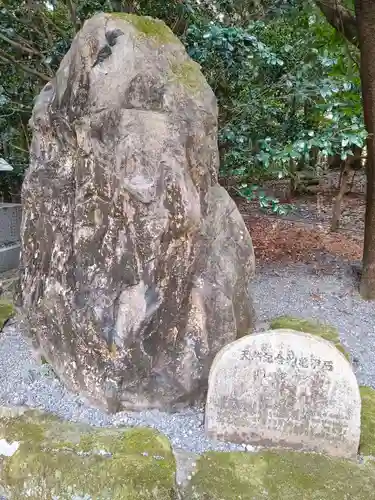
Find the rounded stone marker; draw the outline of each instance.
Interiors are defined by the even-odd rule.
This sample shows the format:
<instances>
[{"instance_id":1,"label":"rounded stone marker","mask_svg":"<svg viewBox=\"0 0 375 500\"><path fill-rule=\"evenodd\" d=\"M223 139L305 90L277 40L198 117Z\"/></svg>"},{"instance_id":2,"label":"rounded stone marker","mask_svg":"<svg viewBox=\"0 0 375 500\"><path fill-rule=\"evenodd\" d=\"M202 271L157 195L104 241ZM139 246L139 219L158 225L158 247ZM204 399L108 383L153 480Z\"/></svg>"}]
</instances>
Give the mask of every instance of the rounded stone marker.
<instances>
[{"instance_id":1,"label":"rounded stone marker","mask_svg":"<svg viewBox=\"0 0 375 500\"><path fill-rule=\"evenodd\" d=\"M312 335L285 329L279 329L244 337L226 346L217 354L210 371L205 420L205 429L209 437L221 440L264 446L287 448L298 450L322 452L334 456L353 458L357 454L360 436L361 400L357 381L350 364L332 343Z\"/></svg>"}]
</instances>

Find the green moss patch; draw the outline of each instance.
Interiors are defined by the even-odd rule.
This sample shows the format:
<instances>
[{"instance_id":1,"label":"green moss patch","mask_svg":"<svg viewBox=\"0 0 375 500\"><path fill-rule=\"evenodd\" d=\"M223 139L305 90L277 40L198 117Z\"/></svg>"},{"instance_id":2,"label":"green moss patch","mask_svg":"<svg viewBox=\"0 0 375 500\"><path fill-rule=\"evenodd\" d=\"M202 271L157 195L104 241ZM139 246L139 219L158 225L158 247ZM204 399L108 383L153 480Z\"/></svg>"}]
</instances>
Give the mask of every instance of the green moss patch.
<instances>
[{"instance_id":1,"label":"green moss patch","mask_svg":"<svg viewBox=\"0 0 375 500\"><path fill-rule=\"evenodd\" d=\"M111 13L109 16L121 19L133 25L143 36L151 38L158 41L161 44L180 44L180 42L169 27L161 20L145 16L138 16L134 14L129 14L118 12L120 13Z\"/></svg>"},{"instance_id":2,"label":"green moss patch","mask_svg":"<svg viewBox=\"0 0 375 500\"><path fill-rule=\"evenodd\" d=\"M12 304L4 301L0 301L0 331L2 330L6 322L13 316L14 316L15 312L14 308Z\"/></svg>"},{"instance_id":3,"label":"green moss patch","mask_svg":"<svg viewBox=\"0 0 375 500\"><path fill-rule=\"evenodd\" d=\"M186 490L185 500L287 500L369 500L375 498L375 469L371 464L361 465L344 460L334 459L318 454L308 454L292 452L280 452L269 451L255 454L241 453L209 453L201 457L197 463L197 470Z\"/></svg>"},{"instance_id":4,"label":"green moss patch","mask_svg":"<svg viewBox=\"0 0 375 500\"><path fill-rule=\"evenodd\" d=\"M340 342L340 339L338 330L330 325L311 319L306 319L289 316L282 316L272 320L270 326L271 329L290 329L301 332L309 333L313 335L316 335L324 339L333 343L339 351L343 353L348 360L350 360L350 356Z\"/></svg>"},{"instance_id":5,"label":"green moss patch","mask_svg":"<svg viewBox=\"0 0 375 500\"><path fill-rule=\"evenodd\" d=\"M367 456L375 456L375 390L370 387L360 387L360 391L362 403L361 412L361 426L360 453Z\"/></svg>"},{"instance_id":6,"label":"green moss patch","mask_svg":"<svg viewBox=\"0 0 375 500\"><path fill-rule=\"evenodd\" d=\"M6 439L8 443L19 443L19 449L10 457L2 456L0 447L0 494L9 495L15 499L28 498L38 500L48 500L54 497L61 499L82 498L121 500L171 500L175 498L175 461L168 439L155 431L147 428L125 429L108 428L104 429L64 422L55 417L34 411L28 411L22 415L11 417L3 416L0 420L0 439Z\"/></svg>"}]
</instances>

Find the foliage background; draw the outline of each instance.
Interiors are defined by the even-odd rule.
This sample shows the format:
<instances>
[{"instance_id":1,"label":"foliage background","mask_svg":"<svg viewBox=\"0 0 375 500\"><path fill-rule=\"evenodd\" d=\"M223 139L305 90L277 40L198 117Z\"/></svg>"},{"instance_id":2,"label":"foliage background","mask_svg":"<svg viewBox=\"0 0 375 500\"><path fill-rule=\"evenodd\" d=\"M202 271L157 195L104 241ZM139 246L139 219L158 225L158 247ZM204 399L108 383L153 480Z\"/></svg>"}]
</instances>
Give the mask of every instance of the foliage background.
<instances>
[{"instance_id":1,"label":"foliage background","mask_svg":"<svg viewBox=\"0 0 375 500\"><path fill-rule=\"evenodd\" d=\"M313 2L306 0L219 0L215 2L202 0L149 0L129 1L87 0L74 4L71 0L32 1L0 0L0 70L2 77L0 87L0 153L14 168L14 173L0 175L0 190L6 200L14 199L20 189L24 171L27 167L30 136L28 125L34 99L42 87L54 74L74 35L86 19L99 11L122 11L162 18L182 40L191 56L201 64L203 72L216 94L219 104L219 143L221 158L221 177L224 182L230 181L236 192L248 198L258 197L262 206L271 206L275 212L284 213L287 208L274 199L266 196L258 187L265 179L288 177L296 184L302 171L310 170L316 176L328 158L336 155L343 160L363 145L366 136L363 124L357 49L350 46L327 22Z\"/></svg>"}]
</instances>

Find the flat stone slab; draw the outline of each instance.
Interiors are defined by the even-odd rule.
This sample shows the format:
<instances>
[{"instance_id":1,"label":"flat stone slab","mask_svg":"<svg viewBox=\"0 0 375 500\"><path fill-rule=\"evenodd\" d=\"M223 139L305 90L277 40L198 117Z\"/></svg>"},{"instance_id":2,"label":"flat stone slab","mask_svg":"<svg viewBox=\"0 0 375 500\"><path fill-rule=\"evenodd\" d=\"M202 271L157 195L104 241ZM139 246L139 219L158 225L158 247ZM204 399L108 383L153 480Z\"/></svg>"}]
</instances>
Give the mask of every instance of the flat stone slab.
<instances>
[{"instance_id":1,"label":"flat stone slab","mask_svg":"<svg viewBox=\"0 0 375 500\"><path fill-rule=\"evenodd\" d=\"M217 355L211 368L206 408L205 426L207 434L213 438L262 446L289 448L299 450L322 452L330 455L351 458L355 457L358 451L360 431L361 400L357 381L350 364L332 343L312 335L285 329L279 329L244 337L224 347Z\"/></svg>"}]
</instances>

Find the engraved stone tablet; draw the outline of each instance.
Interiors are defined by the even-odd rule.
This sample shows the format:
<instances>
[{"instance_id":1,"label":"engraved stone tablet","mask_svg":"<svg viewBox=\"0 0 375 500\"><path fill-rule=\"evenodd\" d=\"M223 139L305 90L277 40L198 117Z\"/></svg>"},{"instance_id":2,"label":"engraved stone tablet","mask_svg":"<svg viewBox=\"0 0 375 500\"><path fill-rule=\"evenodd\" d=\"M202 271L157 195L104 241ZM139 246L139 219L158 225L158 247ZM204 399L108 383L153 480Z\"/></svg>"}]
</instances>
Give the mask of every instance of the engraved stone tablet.
<instances>
[{"instance_id":1,"label":"engraved stone tablet","mask_svg":"<svg viewBox=\"0 0 375 500\"><path fill-rule=\"evenodd\" d=\"M350 364L332 343L312 335L285 329L279 329L244 337L224 347L215 358L210 372L205 421L206 433L213 438L262 446L280 447L321 452L336 456L355 457L359 447L361 401L357 381Z\"/></svg>"}]
</instances>

